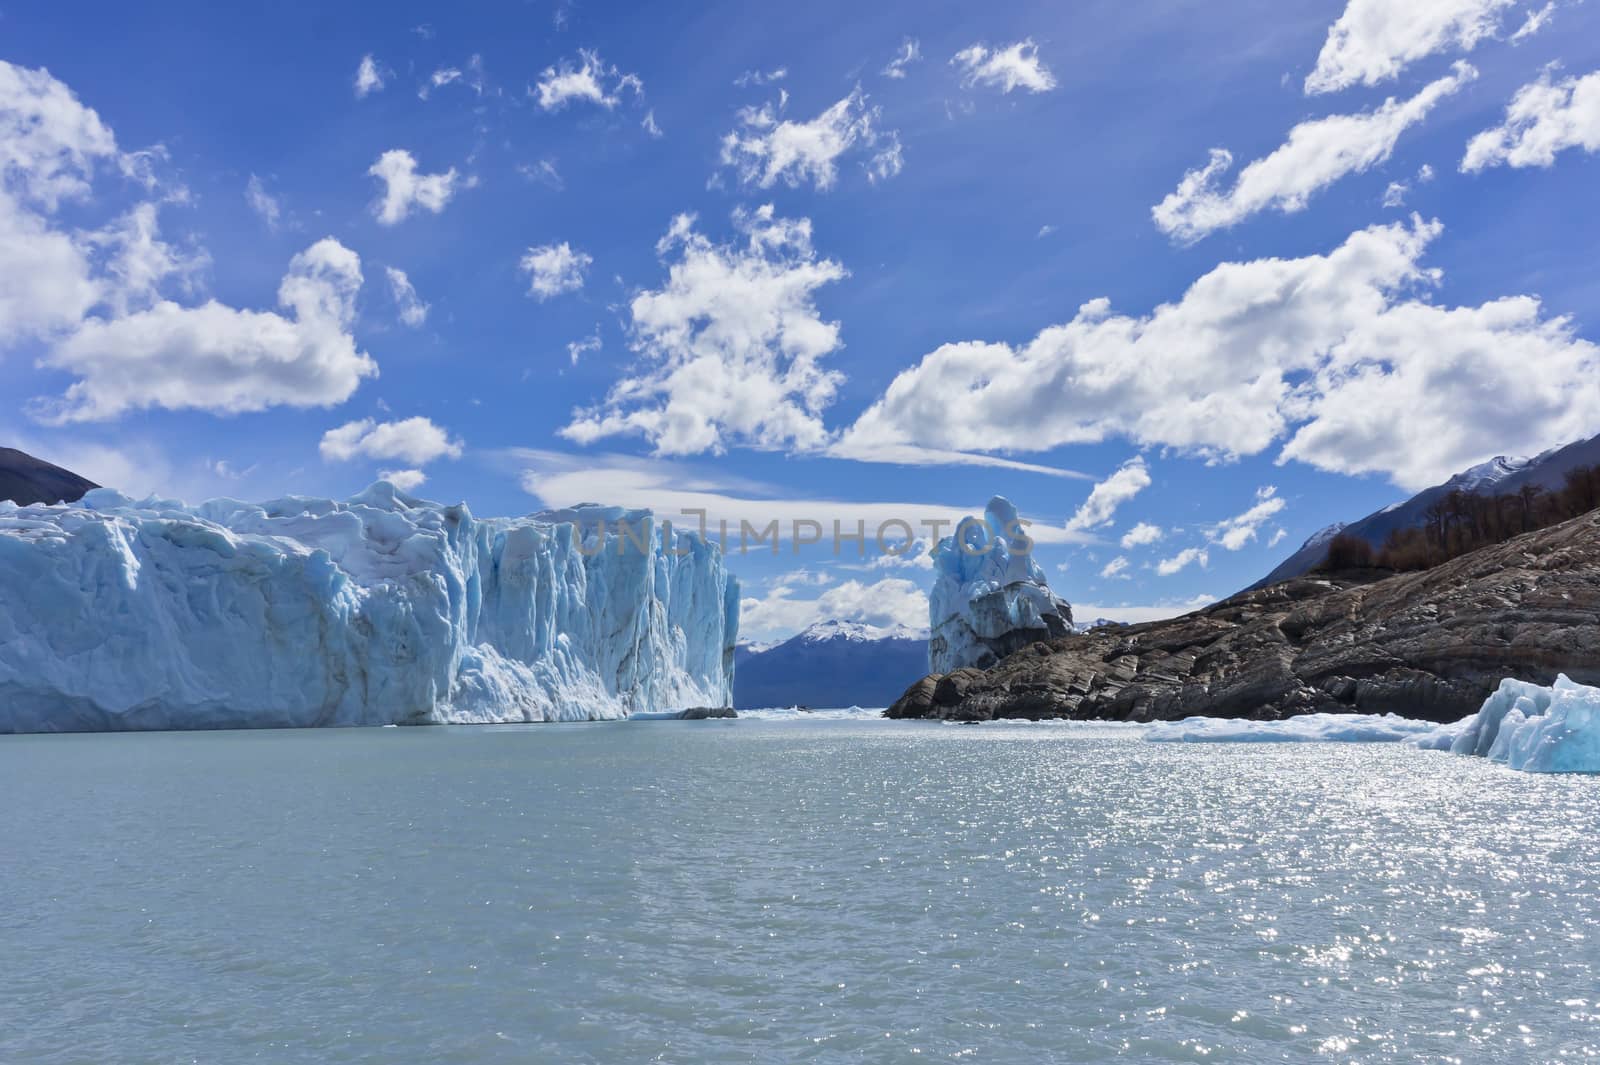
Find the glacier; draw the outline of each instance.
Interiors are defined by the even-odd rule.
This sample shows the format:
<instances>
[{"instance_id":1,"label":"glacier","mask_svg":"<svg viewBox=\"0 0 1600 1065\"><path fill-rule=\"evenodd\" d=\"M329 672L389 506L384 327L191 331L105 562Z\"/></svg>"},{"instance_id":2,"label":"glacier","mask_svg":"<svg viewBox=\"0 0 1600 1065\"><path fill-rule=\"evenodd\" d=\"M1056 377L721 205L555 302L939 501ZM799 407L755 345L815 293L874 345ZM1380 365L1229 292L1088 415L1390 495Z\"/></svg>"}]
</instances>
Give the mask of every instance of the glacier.
<instances>
[{"instance_id":1,"label":"glacier","mask_svg":"<svg viewBox=\"0 0 1600 1065\"><path fill-rule=\"evenodd\" d=\"M1600 688L1579 684L1561 674L1553 685L1546 686L1507 678L1484 702L1479 712L1454 724L1443 726L1410 741L1416 747L1484 757L1520 771L1546 773L1567 772L1600 773Z\"/></svg>"},{"instance_id":2,"label":"glacier","mask_svg":"<svg viewBox=\"0 0 1600 1065\"><path fill-rule=\"evenodd\" d=\"M739 593L716 545L640 511L589 505L517 518L474 518L466 506L427 502L380 481L347 502L294 496L257 505L223 498L195 505L96 489L74 504L23 506L0 501L0 732L330 726L625 718L636 711L731 705Z\"/></svg>"},{"instance_id":3,"label":"glacier","mask_svg":"<svg viewBox=\"0 0 1600 1065\"><path fill-rule=\"evenodd\" d=\"M941 539L933 552L936 580L929 597L930 618L929 671L940 675L965 667L987 668L1014 651L1038 640L1067 635L1072 629L1071 606L1051 592L1042 569L1031 555L1031 545L1015 506L1002 496L992 497L981 520L969 516L959 524L955 535Z\"/></svg>"}]
</instances>

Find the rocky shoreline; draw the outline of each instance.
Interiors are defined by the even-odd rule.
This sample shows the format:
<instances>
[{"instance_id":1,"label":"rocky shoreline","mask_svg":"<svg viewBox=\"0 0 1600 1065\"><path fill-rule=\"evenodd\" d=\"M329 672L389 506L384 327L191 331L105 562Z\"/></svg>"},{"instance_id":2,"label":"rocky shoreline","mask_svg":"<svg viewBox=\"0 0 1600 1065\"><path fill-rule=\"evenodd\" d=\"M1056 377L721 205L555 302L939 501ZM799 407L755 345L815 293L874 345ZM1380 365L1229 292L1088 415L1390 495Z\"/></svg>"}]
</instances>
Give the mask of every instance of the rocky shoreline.
<instances>
[{"instance_id":1,"label":"rocky shoreline","mask_svg":"<svg viewBox=\"0 0 1600 1065\"><path fill-rule=\"evenodd\" d=\"M1155 721L1195 716L1277 719L1310 712L1394 713L1446 723L1467 716L1506 676L1547 685L1563 672L1583 684L1600 684L1600 511L1479 550L1424 572L1393 575L1381 570L1311 575L1244 592L1184 617L1139 625L1105 628L1029 644L986 671L970 667L916 681L886 712L887 717L977 721L1002 718Z\"/></svg>"}]
</instances>

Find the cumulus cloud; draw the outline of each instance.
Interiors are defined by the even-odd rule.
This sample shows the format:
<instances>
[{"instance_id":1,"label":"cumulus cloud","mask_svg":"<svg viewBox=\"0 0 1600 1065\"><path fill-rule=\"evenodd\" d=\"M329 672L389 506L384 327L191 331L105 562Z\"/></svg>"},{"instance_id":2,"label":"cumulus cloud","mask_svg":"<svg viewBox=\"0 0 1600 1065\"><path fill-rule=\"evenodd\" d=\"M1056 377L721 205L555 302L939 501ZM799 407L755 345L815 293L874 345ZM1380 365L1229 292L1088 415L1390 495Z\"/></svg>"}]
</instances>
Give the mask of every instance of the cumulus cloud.
<instances>
[{"instance_id":1,"label":"cumulus cloud","mask_svg":"<svg viewBox=\"0 0 1600 1065\"><path fill-rule=\"evenodd\" d=\"M567 343L567 349L571 365L577 366L582 356L589 353L601 351L602 343L598 331L594 334L581 340Z\"/></svg>"},{"instance_id":2,"label":"cumulus cloud","mask_svg":"<svg viewBox=\"0 0 1600 1065\"><path fill-rule=\"evenodd\" d=\"M1344 12L1331 27L1316 64L1304 85L1307 94L1335 92L1358 84L1370 86L1396 78L1407 65L1426 56L1453 48L1465 52L1498 32L1501 15L1518 0L1356 0L1350 0Z\"/></svg>"},{"instance_id":3,"label":"cumulus cloud","mask_svg":"<svg viewBox=\"0 0 1600 1065\"><path fill-rule=\"evenodd\" d=\"M263 410L276 405L308 407L333 405L349 398L364 377L377 374L376 364L356 347L350 332L361 277L359 256L331 238L324 238L294 257L279 289L278 302L288 314L233 309L214 300L189 308L164 299L126 315L86 319L76 331L59 341L40 362L79 377L60 398L36 400L31 408L36 417L54 423L108 419L131 409L157 407L231 413Z\"/></svg>"},{"instance_id":4,"label":"cumulus cloud","mask_svg":"<svg viewBox=\"0 0 1600 1065\"><path fill-rule=\"evenodd\" d=\"M1477 77L1471 65L1457 63L1452 74L1430 83L1415 96L1403 102L1391 98L1375 110L1352 115L1335 115L1304 122L1292 128L1285 143L1272 153L1245 166L1230 189L1219 188L1222 176L1233 166L1233 155L1223 148L1213 149L1207 166L1186 173L1176 190L1151 210L1158 228L1178 241L1193 242L1270 208L1287 214L1303 210L1312 196L1349 174L1363 172L1389 159L1401 134L1424 119L1437 103Z\"/></svg>"},{"instance_id":5,"label":"cumulus cloud","mask_svg":"<svg viewBox=\"0 0 1600 1065\"><path fill-rule=\"evenodd\" d=\"M1164 531L1160 526L1140 521L1121 537L1120 543L1124 551L1158 542L1164 536Z\"/></svg>"},{"instance_id":6,"label":"cumulus cloud","mask_svg":"<svg viewBox=\"0 0 1600 1065\"><path fill-rule=\"evenodd\" d=\"M381 91L385 87L388 71L380 67L372 54L366 54L360 62L353 83L356 98L361 99L375 92Z\"/></svg>"},{"instance_id":7,"label":"cumulus cloud","mask_svg":"<svg viewBox=\"0 0 1600 1065\"><path fill-rule=\"evenodd\" d=\"M780 182L792 188L809 183L823 191L835 185L839 158L853 152L861 156L861 165L872 183L896 175L903 167L902 151L897 132L881 130L881 108L869 105L860 86L808 122L782 118L789 97L781 95L778 103L739 110L740 127L723 137L720 164L735 169L740 183L768 189Z\"/></svg>"},{"instance_id":8,"label":"cumulus cloud","mask_svg":"<svg viewBox=\"0 0 1600 1065\"><path fill-rule=\"evenodd\" d=\"M418 174L416 160L407 150L393 149L383 153L367 173L384 183L383 195L371 206L374 215L382 225L395 225L418 209L437 214L442 211L454 194L461 179L454 167L442 173Z\"/></svg>"},{"instance_id":9,"label":"cumulus cloud","mask_svg":"<svg viewBox=\"0 0 1600 1065\"><path fill-rule=\"evenodd\" d=\"M920 41L908 37L903 42L898 52L880 72L882 76L891 79L905 79L908 65L921 61Z\"/></svg>"},{"instance_id":10,"label":"cumulus cloud","mask_svg":"<svg viewBox=\"0 0 1600 1065\"><path fill-rule=\"evenodd\" d=\"M1100 577L1104 579L1126 578L1126 571L1130 564L1127 558L1118 556L1106 564L1100 571Z\"/></svg>"},{"instance_id":11,"label":"cumulus cloud","mask_svg":"<svg viewBox=\"0 0 1600 1065\"><path fill-rule=\"evenodd\" d=\"M1032 93L1042 93L1054 89L1057 83L1052 73L1039 58L1036 45L1031 38L1000 48L992 49L982 43L974 44L956 53L950 62L962 70L962 84L968 88L982 86L1000 89L1004 94L1020 88Z\"/></svg>"},{"instance_id":12,"label":"cumulus cloud","mask_svg":"<svg viewBox=\"0 0 1600 1065\"><path fill-rule=\"evenodd\" d=\"M742 240L719 245L697 231L693 215L679 215L657 246L669 276L660 288L640 292L630 301L631 343L642 364L613 387L602 406L578 411L560 435L586 445L610 435L641 435L663 455L723 451L730 442L770 449L821 447L828 439L821 417L843 376L822 366L822 360L840 346L839 324L822 320L813 300L817 288L848 276L840 263L818 257L812 246L810 221L777 218L769 204L754 211L736 210L732 221Z\"/></svg>"},{"instance_id":13,"label":"cumulus cloud","mask_svg":"<svg viewBox=\"0 0 1600 1065\"><path fill-rule=\"evenodd\" d=\"M392 267L386 267L386 276L389 283L392 298L396 306L398 316L403 325L416 329L425 323L429 309L429 305L421 300L405 271Z\"/></svg>"},{"instance_id":14,"label":"cumulus cloud","mask_svg":"<svg viewBox=\"0 0 1600 1065\"><path fill-rule=\"evenodd\" d=\"M1209 553L1205 548L1191 547L1182 550L1175 556L1161 560L1157 566L1157 574L1163 577L1175 575L1190 566L1196 564L1203 568L1209 564Z\"/></svg>"},{"instance_id":15,"label":"cumulus cloud","mask_svg":"<svg viewBox=\"0 0 1600 1065\"><path fill-rule=\"evenodd\" d=\"M1260 526L1283 510L1286 504L1284 499L1277 495L1277 487L1268 485L1257 490L1255 504L1243 513L1218 523L1211 531L1211 540L1229 551L1238 551L1256 539Z\"/></svg>"},{"instance_id":16,"label":"cumulus cloud","mask_svg":"<svg viewBox=\"0 0 1600 1065\"><path fill-rule=\"evenodd\" d=\"M1600 151L1600 70L1585 76L1553 80L1555 67L1546 68L1538 80L1517 90L1501 124L1472 137L1459 168L1464 172L1474 172L1504 164L1514 168L1547 167L1553 164L1558 153L1570 148L1580 148L1589 153Z\"/></svg>"},{"instance_id":17,"label":"cumulus cloud","mask_svg":"<svg viewBox=\"0 0 1600 1065\"><path fill-rule=\"evenodd\" d=\"M1496 453L1533 453L1592 434L1600 419L1600 347L1576 335L1570 319L1547 316L1536 296L1510 296L1475 306L1451 307L1426 301L1443 274L1422 264L1424 253L1443 227L1414 217L1411 221L1359 230L1328 254L1221 264L1197 280L1181 298L1140 317L1113 313L1108 299L1091 300L1073 317L1019 346L978 341L945 344L899 375L847 431L839 446L858 453L919 446L976 451L1036 452L1115 437L1224 460L1259 453L1285 439L1277 457L1347 474L1380 473L1405 489L1423 488Z\"/></svg>"},{"instance_id":18,"label":"cumulus cloud","mask_svg":"<svg viewBox=\"0 0 1600 1065\"><path fill-rule=\"evenodd\" d=\"M405 469L388 469L380 470L378 475L381 480L389 481L397 488L403 492L411 493L424 484L427 478L422 470L411 468Z\"/></svg>"},{"instance_id":19,"label":"cumulus cloud","mask_svg":"<svg viewBox=\"0 0 1600 1065\"><path fill-rule=\"evenodd\" d=\"M520 262L520 268L529 275L529 295L541 301L582 288L585 274L593 261L591 256L573 248L566 242L529 248Z\"/></svg>"},{"instance_id":20,"label":"cumulus cloud","mask_svg":"<svg viewBox=\"0 0 1600 1065\"><path fill-rule=\"evenodd\" d=\"M139 203L99 229L58 226L55 212L65 200L89 201L97 171L112 170L147 187L149 153L121 153L110 129L65 86L47 73L0 62L0 344L27 337L44 343L39 365L75 376L63 395L33 398L27 408L36 419L55 424L113 418L127 410L155 407L234 413L281 405L324 406L343 401L376 366L349 335L361 277L359 257L329 238L294 256L277 294L284 314L239 310L212 300L186 307L168 298L167 289L194 290L196 272L207 260L203 250L178 248L160 237L157 203Z\"/></svg>"},{"instance_id":21,"label":"cumulus cloud","mask_svg":"<svg viewBox=\"0 0 1600 1065\"><path fill-rule=\"evenodd\" d=\"M613 109L621 103L624 93L632 93L636 100L643 97L643 83L635 74L621 74L615 65L606 64L596 51L580 49L578 65L566 59L544 71L536 85L530 90L543 110L550 112L562 110L573 102L592 104L608 110Z\"/></svg>"},{"instance_id":22,"label":"cumulus cloud","mask_svg":"<svg viewBox=\"0 0 1600 1065\"><path fill-rule=\"evenodd\" d=\"M795 587L786 583L776 584L761 598L747 597L741 601L740 632L748 636L763 637L792 633L819 621L834 619L853 621L876 626L902 625L914 628L926 628L928 624L928 603L926 595L912 580L889 577L869 584L854 579L828 589L815 598L795 599Z\"/></svg>"},{"instance_id":23,"label":"cumulus cloud","mask_svg":"<svg viewBox=\"0 0 1600 1065\"><path fill-rule=\"evenodd\" d=\"M459 441L450 439L446 431L425 417L418 416L396 421L378 422L370 418L352 421L327 431L320 441L319 450L323 459L329 461L348 461L358 458L402 461L413 466L421 466L442 457L457 458L462 454L463 446Z\"/></svg>"},{"instance_id":24,"label":"cumulus cloud","mask_svg":"<svg viewBox=\"0 0 1600 1065\"><path fill-rule=\"evenodd\" d=\"M1086 531L1109 524L1120 506L1133 498L1152 483L1144 458L1136 455L1107 478L1093 487L1088 497L1067 523L1068 528L1077 531Z\"/></svg>"}]
</instances>

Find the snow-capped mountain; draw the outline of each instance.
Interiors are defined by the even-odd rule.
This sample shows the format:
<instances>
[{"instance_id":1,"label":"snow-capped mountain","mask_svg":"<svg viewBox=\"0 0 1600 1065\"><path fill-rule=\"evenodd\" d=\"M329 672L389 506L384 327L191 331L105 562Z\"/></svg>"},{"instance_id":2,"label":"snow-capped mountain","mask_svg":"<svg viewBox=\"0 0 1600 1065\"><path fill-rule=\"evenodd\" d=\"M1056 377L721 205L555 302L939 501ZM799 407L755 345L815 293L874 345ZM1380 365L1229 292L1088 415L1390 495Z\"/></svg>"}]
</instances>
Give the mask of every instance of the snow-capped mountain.
<instances>
[{"instance_id":1,"label":"snow-capped mountain","mask_svg":"<svg viewBox=\"0 0 1600 1065\"><path fill-rule=\"evenodd\" d=\"M849 621L829 620L814 624L788 640L765 644L744 642L735 652L734 704L741 709L798 705L812 708L885 707L927 671L928 632L901 625L882 627Z\"/></svg>"},{"instance_id":2,"label":"snow-capped mountain","mask_svg":"<svg viewBox=\"0 0 1600 1065\"><path fill-rule=\"evenodd\" d=\"M1560 488L1568 471L1581 466L1600 465L1600 435L1527 458L1499 456L1456 474L1446 481L1348 524L1337 523L1317 532L1252 588L1261 587L1310 572L1325 559L1328 542L1340 531L1358 536L1376 548L1382 545L1392 531L1420 526L1429 506L1455 491L1494 495L1512 493L1529 484L1548 489Z\"/></svg>"}]
</instances>

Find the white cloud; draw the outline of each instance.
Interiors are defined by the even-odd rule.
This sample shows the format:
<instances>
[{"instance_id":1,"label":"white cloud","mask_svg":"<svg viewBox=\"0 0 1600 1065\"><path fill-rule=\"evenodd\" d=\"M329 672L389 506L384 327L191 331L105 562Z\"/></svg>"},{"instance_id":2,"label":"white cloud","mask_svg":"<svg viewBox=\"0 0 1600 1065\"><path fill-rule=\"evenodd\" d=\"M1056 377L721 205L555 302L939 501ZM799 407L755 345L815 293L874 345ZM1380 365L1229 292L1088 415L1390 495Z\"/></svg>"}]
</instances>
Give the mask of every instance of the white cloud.
<instances>
[{"instance_id":1,"label":"white cloud","mask_svg":"<svg viewBox=\"0 0 1600 1065\"><path fill-rule=\"evenodd\" d=\"M1430 165L1425 163L1420 166L1417 173L1417 181L1424 184L1430 182L1434 179L1435 175L1434 169Z\"/></svg>"},{"instance_id":2,"label":"white cloud","mask_svg":"<svg viewBox=\"0 0 1600 1065\"><path fill-rule=\"evenodd\" d=\"M606 64L596 51L580 49L578 66L565 59L545 70L536 86L530 90L543 110L550 112L561 110L574 101L593 104L609 110L621 103L623 92L632 92L637 100L643 96L643 83L635 74L621 74L616 66Z\"/></svg>"},{"instance_id":3,"label":"white cloud","mask_svg":"<svg viewBox=\"0 0 1600 1065\"><path fill-rule=\"evenodd\" d=\"M1543 8L1536 11L1529 11L1523 24L1511 37L1513 44L1519 43L1537 33L1546 25L1553 14L1556 5L1554 0L1550 0Z\"/></svg>"},{"instance_id":4,"label":"white cloud","mask_svg":"<svg viewBox=\"0 0 1600 1065\"><path fill-rule=\"evenodd\" d=\"M348 461L363 457L378 460L398 460L414 466L421 466L442 457L457 458L462 454L463 446L460 441L450 439L446 431L426 417L418 416L397 421L380 423L372 419L351 421L326 432L319 443L320 454L325 461Z\"/></svg>"},{"instance_id":5,"label":"white cloud","mask_svg":"<svg viewBox=\"0 0 1600 1065\"><path fill-rule=\"evenodd\" d=\"M592 256L573 248L566 241L561 243L528 248L520 263L520 268L529 275L529 294L542 302L556 296L581 289L584 282L584 275L593 262Z\"/></svg>"},{"instance_id":6,"label":"white cloud","mask_svg":"<svg viewBox=\"0 0 1600 1065\"><path fill-rule=\"evenodd\" d=\"M1106 564L1100 571L1100 577L1104 579L1122 578L1126 580L1127 576L1125 572L1129 567L1130 563L1126 557L1118 556Z\"/></svg>"},{"instance_id":7,"label":"white cloud","mask_svg":"<svg viewBox=\"0 0 1600 1065\"><path fill-rule=\"evenodd\" d=\"M1386 188L1381 204L1386 208L1398 208L1404 206L1405 199L1410 189L1409 184L1404 182L1390 182Z\"/></svg>"},{"instance_id":8,"label":"white cloud","mask_svg":"<svg viewBox=\"0 0 1600 1065\"><path fill-rule=\"evenodd\" d=\"M1002 48L992 49L980 42L957 52L950 62L963 70L962 83L967 88L982 86L998 88L1005 94L1019 88L1034 93L1042 93L1054 89L1057 83L1052 73L1038 57L1036 44L1029 38Z\"/></svg>"},{"instance_id":9,"label":"white cloud","mask_svg":"<svg viewBox=\"0 0 1600 1065\"><path fill-rule=\"evenodd\" d=\"M380 470L378 475L381 480L389 481L402 492L410 493L421 487L426 481L426 474L420 469L407 468L409 469L388 469Z\"/></svg>"},{"instance_id":10,"label":"white cloud","mask_svg":"<svg viewBox=\"0 0 1600 1065\"><path fill-rule=\"evenodd\" d=\"M425 323L430 306L421 300L405 271L392 267L386 267L386 274L389 284L392 298L396 306L399 319L404 325L416 329Z\"/></svg>"},{"instance_id":11,"label":"white cloud","mask_svg":"<svg viewBox=\"0 0 1600 1065\"><path fill-rule=\"evenodd\" d=\"M1335 115L1303 122L1291 130L1285 143L1267 156L1250 163L1239 174L1231 189L1218 188L1221 176L1233 166L1233 156L1225 149L1213 149L1207 166L1186 173L1176 190L1151 210L1158 228L1178 241L1193 242L1270 208L1287 214L1303 210L1311 197L1348 174L1363 172L1389 159L1401 133L1423 120L1436 104L1478 76L1470 65L1457 63L1452 74L1434 81L1404 103L1391 98L1375 110L1352 115Z\"/></svg>"},{"instance_id":12,"label":"white cloud","mask_svg":"<svg viewBox=\"0 0 1600 1065\"><path fill-rule=\"evenodd\" d=\"M809 183L819 190L830 189L836 181L838 159L853 151L859 151L869 181L875 182L896 175L903 167L902 151L897 132L880 130L881 109L867 104L867 97L859 87L808 122L781 118L787 104L787 94L782 94L778 104L739 110L740 128L724 135L720 163L736 170L741 184L769 188L780 182L792 188Z\"/></svg>"},{"instance_id":13,"label":"white cloud","mask_svg":"<svg viewBox=\"0 0 1600 1065\"><path fill-rule=\"evenodd\" d=\"M1286 538L1288 534L1286 529L1278 526L1274 531L1267 544L1269 549L1275 547Z\"/></svg>"},{"instance_id":14,"label":"white cloud","mask_svg":"<svg viewBox=\"0 0 1600 1065\"><path fill-rule=\"evenodd\" d=\"M734 86L742 88L765 85L785 79L789 74L787 67L778 67L770 71L752 70L745 71L734 80Z\"/></svg>"},{"instance_id":15,"label":"white cloud","mask_svg":"<svg viewBox=\"0 0 1600 1065\"><path fill-rule=\"evenodd\" d=\"M356 98L361 99L372 93L380 91L385 87L388 72L380 67L372 55L368 54L363 57L359 64L353 84Z\"/></svg>"},{"instance_id":16,"label":"white cloud","mask_svg":"<svg viewBox=\"0 0 1600 1065\"><path fill-rule=\"evenodd\" d=\"M1055 226L1048 224L1043 224L1036 233L1036 239L1041 239L1055 232Z\"/></svg>"},{"instance_id":17,"label":"white cloud","mask_svg":"<svg viewBox=\"0 0 1600 1065\"><path fill-rule=\"evenodd\" d=\"M439 214L453 196L460 179L454 166L444 173L418 174L416 159L407 150L393 149L383 153L368 173L384 182L384 193L372 206L373 214L382 225L394 225L405 219L415 208Z\"/></svg>"},{"instance_id":18,"label":"white cloud","mask_svg":"<svg viewBox=\"0 0 1600 1065\"><path fill-rule=\"evenodd\" d=\"M852 500L800 497L790 488L738 478L719 466L602 453L568 454L536 449L512 449L499 453L498 460L518 473L522 488L548 508L561 508L597 498L622 507L648 509L684 528L699 520L685 515L689 511L705 511L709 532L715 537L723 521L736 547L741 521L760 531L773 521L779 521L784 553L796 553L792 537L795 522L818 522L824 539L815 550L824 554L830 548L835 521L839 523L842 535L851 536L864 527L865 543L843 542L839 553L858 563L877 553L876 537L881 530L889 547L903 543L905 530L893 522L907 522L915 535L924 540L950 535L965 516L982 513L983 501L961 506L916 501ZM1051 545L1086 543L1087 537L1059 525L1030 524L1026 531L1036 543ZM770 557L770 544L750 547Z\"/></svg>"},{"instance_id":19,"label":"white cloud","mask_svg":"<svg viewBox=\"0 0 1600 1065\"><path fill-rule=\"evenodd\" d=\"M1183 600L1170 600L1148 605L1105 605L1076 602L1073 607L1074 617L1080 622L1100 619L1123 624L1138 624L1167 619L1183 615L1208 606L1217 601L1216 597L1203 594Z\"/></svg>"},{"instance_id":20,"label":"white cloud","mask_svg":"<svg viewBox=\"0 0 1600 1065\"><path fill-rule=\"evenodd\" d=\"M0 62L0 343L28 336L45 342L40 366L64 371L77 378L60 397L37 397L27 404L32 416L52 424L112 418L127 410L158 407L232 413L279 405L324 406L343 401L376 366L349 335L361 278L359 257L330 238L295 256L279 290L279 303L290 315L237 310L214 301L183 307L162 295L167 286L193 290L195 272L207 261L203 250L180 249L160 239L156 203L140 203L99 229L59 230L53 215L64 200L89 200L96 169L111 168L149 188L148 153L121 154L111 131L62 84L48 74Z\"/></svg>"},{"instance_id":21,"label":"white cloud","mask_svg":"<svg viewBox=\"0 0 1600 1065\"><path fill-rule=\"evenodd\" d=\"M1197 280L1181 298L1141 317L1115 314L1105 299L1087 302L1074 317L1019 346L974 341L945 344L899 375L843 436L838 447L858 453L923 446L970 451L1038 452L1115 437L1219 459L1258 454L1287 437L1277 457L1344 474L1381 473L1403 488L1422 488L1497 453L1532 454L1592 434L1600 419L1600 348L1576 334L1569 318L1547 317L1537 297L1513 295L1476 306L1450 307L1424 301L1443 276L1420 261L1442 226L1416 219L1357 231L1327 255L1221 264Z\"/></svg>"},{"instance_id":22,"label":"white cloud","mask_svg":"<svg viewBox=\"0 0 1600 1065\"><path fill-rule=\"evenodd\" d=\"M425 82L419 87L418 94L419 98L424 100L428 99L434 89L441 88L459 80L463 77L463 72L458 68L446 67L435 70Z\"/></svg>"},{"instance_id":23,"label":"white cloud","mask_svg":"<svg viewBox=\"0 0 1600 1065\"><path fill-rule=\"evenodd\" d=\"M1517 0L1351 0L1344 12L1331 27L1315 67L1303 86L1308 94L1335 92L1358 84L1370 86L1395 78L1411 62L1453 47L1465 53L1498 32L1500 15Z\"/></svg>"},{"instance_id":24,"label":"white cloud","mask_svg":"<svg viewBox=\"0 0 1600 1065\"><path fill-rule=\"evenodd\" d=\"M1191 547L1182 550L1175 556L1160 561L1157 566L1157 574L1163 577L1174 575L1193 564L1197 564L1204 568L1209 564L1209 553L1205 548Z\"/></svg>"},{"instance_id":25,"label":"white cloud","mask_svg":"<svg viewBox=\"0 0 1600 1065\"><path fill-rule=\"evenodd\" d=\"M1229 551L1238 551L1255 540L1260 526L1283 510L1286 504L1284 499L1277 495L1277 487L1268 485L1258 489L1254 505L1241 514L1218 523L1210 532L1211 540Z\"/></svg>"},{"instance_id":26,"label":"white cloud","mask_svg":"<svg viewBox=\"0 0 1600 1065\"><path fill-rule=\"evenodd\" d=\"M292 314L238 310L213 301L187 308L165 299L123 316L90 319L53 347L40 363L75 374L78 378L60 398L34 400L31 410L41 420L56 423L109 419L134 408L199 409L220 413L258 411L277 405L330 406L349 398L364 377L376 375L377 365L357 347L349 332L361 278L359 256L327 237L294 257L279 289L279 305Z\"/></svg>"},{"instance_id":27,"label":"white cloud","mask_svg":"<svg viewBox=\"0 0 1600 1065\"><path fill-rule=\"evenodd\" d=\"M1126 550L1155 543L1162 539L1164 532L1160 526L1145 522L1140 522L1131 528L1121 539L1120 543L1122 548Z\"/></svg>"},{"instance_id":28,"label":"white cloud","mask_svg":"<svg viewBox=\"0 0 1600 1065\"><path fill-rule=\"evenodd\" d=\"M663 455L721 451L731 442L769 449L816 449L828 442L820 414L832 400L842 375L823 368L820 361L840 346L839 326L821 319L813 300L817 288L848 276L841 264L817 257L812 247L810 221L776 218L770 204L755 211L736 210L733 222L745 243L715 244L695 230L695 217L680 214L657 246L669 273L661 288L639 292L630 303L632 345L644 364L612 388L603 406L579 411L560 435L584 444L619 434L641 435Z\"/></svg>"},{"instance_id":29,"label":"white cloud","mask_svg":"<svg viewBox=\"0 0 1600 1065\"><path fill-rule=\"evenodd\" d=\"M1094 486L1086 500L1067 523L1069 529L1086 532L1110 523L1119 507L1133 498L1152 483L1143 457L1135 456L1107 478Z\"/></svg>"},{"instance_id":30,"label":"white cloud","mask_svg":"<svg viewBox=\"0 0 1600 1065\"><path fill-rule=\"evenodd\" d=\"M740 602L740 634L749 637L764 638L792 633L820 621L834 619L853 621L883 627L898 625L925 629L928 625L928 603L926 594L911 580L890 577L870 584L851 580L830 588L814 599L794 599L794 587L784 584L774 587L762 598L745 598Z\"/></svg>"},{"instance_id":31,"label":"white cloud","mask_svg":"<svg viewBox=\"0 0 1600 1065\"><path fill-rule=\"evenodd\" d=\"M1459 169L1466 173L1504 164L1515 168L1551 166L1559 152L1576 147L1590 153L1600 151L1600 72L1553 81L1554 67L1547 67L1538 80L1519 89L1508 106L1505 119L1499 126L1481 132L1470 141Z\"/></svg>"},{"instance_id":32,"label":"white cloud","mask_svg":"<svg viewBox=\"0 0 1600 1065\"><path fill-rule=\"evenodd\" d=\"M545 159L532 164L519 164L516 169L527 180L545 185L558 192L564 189L564 182L552 160Z\"/></svg>"},{"instance_id":33,"label":"white cloud","mask_svg":"<svg viewBox=\"0 0 1600 1065\"><path fill-rule=\"evenodd\" d=\"M654 138L660 138L665 134L656 121L655 117L654 108L646 112L641 122L641 127L650 136Z\"/></svg>"},{"instance_id":34,"label":"white cloud","mask_svg":"<svg viewBox=\"0 0 1600 1065\"><path fill-rule=\"evenodd\" d=\"M263 183L256 175L251 174L248 180L245 194L248 205L263 221L269 229L276 230L280 224L281 214L281 206L276 198L267 192Z\"/></svg>"},{"instance_id":35,"label":"white cloud","mask_svg":"<svg viewBox=\"0 0 1600 1065\"><path fill-rule=\"evenodd\" d=\"M880 72L883 77L894 79L904 79L906 75L906 67L921 60L920 42L916 39L907 37L903 42L898 52Z\"/></svg>"},{"instance_id":36,"label":"white cloud","mask_svg":"<svg viewBox=\"0 0 1600 1065\"><path fill-rule=\"evenodd\" d=\"M579 341L569 342L567 348L571 365L576 366L583 355L601 350L602 342L598 332Z\"/></svg>"}]
</instances>

